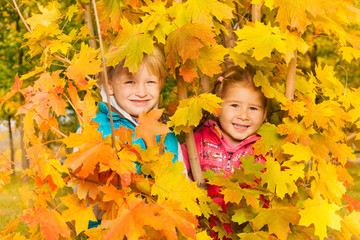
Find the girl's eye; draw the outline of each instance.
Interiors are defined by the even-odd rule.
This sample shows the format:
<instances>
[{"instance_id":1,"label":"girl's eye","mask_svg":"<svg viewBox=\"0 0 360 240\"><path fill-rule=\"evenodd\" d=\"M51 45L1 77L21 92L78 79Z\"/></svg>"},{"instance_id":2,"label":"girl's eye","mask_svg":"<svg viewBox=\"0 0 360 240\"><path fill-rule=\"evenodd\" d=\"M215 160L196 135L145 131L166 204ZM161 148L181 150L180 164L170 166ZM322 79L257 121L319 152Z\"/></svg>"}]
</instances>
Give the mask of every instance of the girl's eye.
<instances>
[{"instance_id":1,"label":"girl's eye","mask_svg":"<svg viewBox=\"0 0 360 240\"><path fill-rule=\"evenodd\" d=\"M255 111L259 109L256 107L250 107L249 109L253 111Z\"/></svg>"}]
</instances>

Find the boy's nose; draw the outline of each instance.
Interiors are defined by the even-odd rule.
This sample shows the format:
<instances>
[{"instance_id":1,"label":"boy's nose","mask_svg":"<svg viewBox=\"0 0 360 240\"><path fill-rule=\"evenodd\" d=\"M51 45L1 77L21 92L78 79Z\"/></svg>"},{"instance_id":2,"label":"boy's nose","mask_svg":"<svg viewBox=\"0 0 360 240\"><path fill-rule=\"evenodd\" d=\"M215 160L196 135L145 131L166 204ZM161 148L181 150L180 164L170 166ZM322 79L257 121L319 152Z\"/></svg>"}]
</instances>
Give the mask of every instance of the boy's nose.
<instances>
[{"instance_id":1,"label":"boy's nose","mask_svg":"<svg viewBox=\"0 0 360 240\"><path fill-rule=\"evenodd\" d=\"M139 84L136 89L136 93L135 91L136 96L143 97L145 97L147 94L146 86L142 84Z\"/></svg>"}]
</instances>

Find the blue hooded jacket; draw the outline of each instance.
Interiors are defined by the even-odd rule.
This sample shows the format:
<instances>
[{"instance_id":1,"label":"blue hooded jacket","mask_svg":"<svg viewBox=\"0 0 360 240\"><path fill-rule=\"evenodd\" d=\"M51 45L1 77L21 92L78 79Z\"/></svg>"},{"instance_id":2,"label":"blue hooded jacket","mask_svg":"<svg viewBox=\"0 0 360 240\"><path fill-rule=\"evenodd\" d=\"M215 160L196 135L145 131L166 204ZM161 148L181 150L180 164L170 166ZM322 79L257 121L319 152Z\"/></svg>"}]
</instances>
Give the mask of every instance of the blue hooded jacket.
<instances>
[{"instance_id":1,"label":"blue hooded jacket","mask_svg":"<svg viewBox=\"0 0 360 240\"><path fill-rule=\"evenodd\" d=\"M93 121L99 123L99 132L102 132L103 138L105 138L111 134L111 128L110 117L107 105L100 101L99 107L99 111ZM145 141L141 138L135 139L135 124L130 121L117 113L112 112L113 119L114 129L117 129L123 126L134 131L132 144L139 144L142 149L146 149ZM171 132L166 135L164 142L165 146L165 151L168 151L175 154L172 162L178 161L178 143L175 133ZM161 139L159 134L156 138L157 143ZM137 172L140 173L140 167L137 163Z\"/></svg>"}]
</instances>

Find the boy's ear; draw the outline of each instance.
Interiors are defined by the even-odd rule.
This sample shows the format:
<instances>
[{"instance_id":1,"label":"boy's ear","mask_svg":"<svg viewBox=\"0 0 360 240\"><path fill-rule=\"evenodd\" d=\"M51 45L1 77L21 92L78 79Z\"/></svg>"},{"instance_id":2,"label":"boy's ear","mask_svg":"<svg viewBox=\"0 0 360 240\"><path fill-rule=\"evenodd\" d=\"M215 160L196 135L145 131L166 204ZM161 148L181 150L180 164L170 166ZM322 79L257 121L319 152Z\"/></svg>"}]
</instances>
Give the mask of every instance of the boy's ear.
<instances>
[{"instance_id":1,"label":"boy's ear","mask_svg":"<svg viewBox=\"0 0 360 240\"><path fill-rule=\"evenodd\" d=\"M111 84L109 81L109 95L113 95L113 89Z\"/></svg>"}]
</instances>

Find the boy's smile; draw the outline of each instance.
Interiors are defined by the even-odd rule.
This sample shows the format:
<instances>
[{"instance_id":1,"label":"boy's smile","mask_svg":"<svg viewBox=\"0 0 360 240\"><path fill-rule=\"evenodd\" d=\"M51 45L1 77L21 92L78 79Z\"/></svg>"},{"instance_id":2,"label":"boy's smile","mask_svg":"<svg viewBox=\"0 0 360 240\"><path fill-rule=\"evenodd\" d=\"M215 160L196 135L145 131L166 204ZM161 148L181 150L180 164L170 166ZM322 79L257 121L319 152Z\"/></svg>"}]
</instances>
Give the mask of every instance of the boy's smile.
<instances>
[{"instance_id":1,"label":"boy's smile","mask_svg":"<svg viewBox=\"0 0 360 240\"><path fill-rule=\"evenodd\" d=\"M247 138L255 134L262 124L266 117L266 111L264 107L264 102L261 94L262 93L250 86L235 85L227 90L224 94L221 112L219 115L219 122L223 133L226 137L233 145L237 145Z\"/></svg>"},{"instance_id":2,"label":"boy's smile","mask_svg":"<svg viewBox=\"0 0 360 240\"><path fill-rule=\"evenodd\" d=\"M129 73L128 69L126 68L121 71L117 74L111 79L110 90L110 94L114 95L116 101L120 107L128 113L134 118L136 118L143 112L147 112L151 110L155 106L158 101L160 92L160 81L158 77L154 75L146 65L143 62L139 67L137 72L134 74Z\"/></svg>"}]
</instances>

